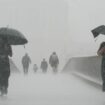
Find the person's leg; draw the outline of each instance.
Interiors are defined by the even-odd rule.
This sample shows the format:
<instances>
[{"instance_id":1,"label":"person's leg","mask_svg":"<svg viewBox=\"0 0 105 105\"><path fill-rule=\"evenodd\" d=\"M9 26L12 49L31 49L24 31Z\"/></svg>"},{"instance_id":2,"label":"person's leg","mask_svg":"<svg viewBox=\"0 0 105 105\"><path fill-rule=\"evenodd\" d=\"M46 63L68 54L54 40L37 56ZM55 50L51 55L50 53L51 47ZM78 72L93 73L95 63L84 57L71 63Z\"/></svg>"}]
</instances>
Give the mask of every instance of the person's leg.
<instances>
[{"instance_id":1,"label":"person's leg","mask_svg":"<svg viewBox=\"0 0 105 105\"><path fill-rule=\"evenodd\" d=\"M28 74L28 67L26 67L26 74Z\"/></svg>"},{"instance_id":2,"label":"person's leg","mask_svg":"<svg viewBox=\"0 0 105 105\"><path fill-rule=\"evenodd\" d=\"M57 68L58 67L56 63L54 66L54 73L57 73L58 69L57 71Z\"/></svg>"},{"instance_id":3,"label":"person's leg","mask_svg":"<svg viewBox=\"0 0 105 105\"><path fill-rule=\"evenodd\" d=\"M10 71L5 71L3 75L3 86L2 90L3 94L7 94L8 90L8 86L9 82L8 84L9 81Z\"/></svg>"},{"instance_id":4,"label":"person's leg","mask_svg":"<svg viewBox=\"0 0 105 105\"><path fill-rule=\"evenodd\" d=\"M24 75L28 74L27 73L27 69L24 65Z\"/></svg>"},{"instance_id":5,"label":"person's leg","mask_svg":"<svg viewBox=\"0 0 105 105\"><path fill-rule=\"evenodd\" d=\"M23 65L23 71L25 75L25 67Z\"/></svg>"},{"instance_id":6,"label":"person's leg","mask_svg":"<svg viewBox=\"0 0 105 105\"><path fill-rule=\"evenodd\" d=\"M102 58L102 59L101 72L103 83L103 89L101 90L105 91L105 57Z\"/></svg>"},{"instance_id":7,"label":"person's leg","mask_svg":"<svg viewBox=\"0 0 105 105\"><path fill-rule=\"evenodd\" d=\"M34 69L35 74L37 71L37 69Z\"/></svg>"},{"instance_id":8,"label":"person's leg","mask_svg":"<svg viewBox=\"0 0 105 105\"><path fill-rule=\"evenodd\" d=\"M47 67L45 70L45 73L47 73Z\"/></svg>"},{"instance_id":9,"label":"person's leg","mask_svg":"<svg viewBox=\"0 0 105 105\"><path fill-rule=\"evenodd\" d=\"M46 69L43 69L43 73L46 73Z\"/></svg>"},{"instance_id":10,"label":"person's leg","mask_svg":"<svg viewBox=\"0 0 105 105\"><path fill-rule=\"evenodd\" d=\"M42 73L44 73L44 69L42 68L41 67Z\"/></svg>"},{"instance_id":11,"label":"person's leg","mask_svg":"<svg viewBox=\"0 0 105 105\"><path fill-rule=\"evenodd\" d=\"M0 71L0 93L2 93L3 81L2 71L1 73Z\"/></svg>"},{"instance_id":12,"label":"person's leg","mask_svg":"<svg viewBox=\"0 0 105 105\"><path fill-rule=\"evenodd\" d=\"M54 75L56 72L56 67L54 65L52 68Z\"/></svg>"},{"instance_id":13,"label":"person's leg","mask_svg":"<svg viewBox=\"0 0 105 105\"><path fill-rule=\"evenodd\" d=\"M55 67L55 73L57 73L57 67Z\"/></svg>"}]
</instances>

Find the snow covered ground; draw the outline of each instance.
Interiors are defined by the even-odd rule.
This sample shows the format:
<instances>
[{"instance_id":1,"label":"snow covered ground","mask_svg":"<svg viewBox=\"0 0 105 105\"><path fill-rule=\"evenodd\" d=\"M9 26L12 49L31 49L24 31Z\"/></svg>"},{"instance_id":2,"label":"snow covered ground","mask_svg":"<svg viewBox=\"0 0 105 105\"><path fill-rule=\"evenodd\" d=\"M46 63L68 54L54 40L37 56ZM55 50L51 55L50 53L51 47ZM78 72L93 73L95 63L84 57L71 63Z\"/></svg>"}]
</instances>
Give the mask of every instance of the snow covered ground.
<instances>
[{"instance_id":1,"label":"snow covered ground","mask_svg":"<svg viewBox=\"0 0 105 105\"><path fill-rule=\"evenodd\" d=\"M69 74L60 74L54 75L50 73L45 74L39 73L35 74L30 74L27 76L25 76L21 74L12 74L9 80L9 84L8 95L5 97L0 97L0 105L105 105L105 93L102 92L100 88L95 87L88 83L83 81L77 77Z\"/></svg>"}]
</instances>

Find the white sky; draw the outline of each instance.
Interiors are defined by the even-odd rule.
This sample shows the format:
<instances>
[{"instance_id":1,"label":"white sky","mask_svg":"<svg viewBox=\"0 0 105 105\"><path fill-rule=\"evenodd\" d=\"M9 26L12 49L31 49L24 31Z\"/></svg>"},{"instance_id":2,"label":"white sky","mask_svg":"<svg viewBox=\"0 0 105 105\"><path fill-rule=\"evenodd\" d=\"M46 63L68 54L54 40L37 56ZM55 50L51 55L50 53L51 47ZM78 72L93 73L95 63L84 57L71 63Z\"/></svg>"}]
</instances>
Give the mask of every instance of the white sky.
<instances>
[{"instance_id":1,"label":"white sky","mask_svg":"<svg viewBox=\"0 0 105 105\"><path fill-rule=\"evenodd\" d=\"M0 0L0 27L7 26L8 24L10 28L15 28L22 32L26 37L29 41L30 42L26 45L26 49L23 48L23 46L17 46L13 47L13 51L14 55L13 54L13 59L16 63L20 65L21 59L21 58L25 52L28 52L30 56L32 59L33 63L38 63L36 64L40 65L40 61L44 58L48 59L50 55L53 51L56 51L59 56L62 65L68 58L68 57L75 56L95 55L99 44L102 40L101 38L98 38L97 42L95 42L91 32L92 29L96 27L105 23L105 14L104 16L105 10L105 5L104 7L105 1L103 0Z\"/></svg>"}]
</instances>

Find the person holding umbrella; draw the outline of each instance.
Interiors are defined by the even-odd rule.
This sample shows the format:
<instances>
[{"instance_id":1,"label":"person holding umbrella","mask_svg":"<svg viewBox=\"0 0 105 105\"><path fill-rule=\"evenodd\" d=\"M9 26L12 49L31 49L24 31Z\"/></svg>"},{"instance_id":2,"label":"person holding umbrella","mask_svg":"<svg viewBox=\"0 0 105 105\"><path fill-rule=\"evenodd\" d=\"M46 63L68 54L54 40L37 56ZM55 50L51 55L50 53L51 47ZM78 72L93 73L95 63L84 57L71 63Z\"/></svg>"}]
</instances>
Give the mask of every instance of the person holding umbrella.
<instances>
[{"instance_id":1,"label":"person holding umbrella","mask_svg":"<svg viewBox=\"0 0 105 105\"><path fill-rule=\"evenodd\" d=\"M7 94L8 88L8 81L10 74L10 67L9 60L9 56L12 57L12 49L10 45L9 43L8 45L8 42L6 38L0 38L0 89L1 95Z\"/></svg>"},{"instance_id":2,"label":"person holding umbrella","mask_svg":"<svg viewBox=\"0 0 105 105\"><path fill-rule=\"evenodd\" d=\"M97 54L100 56L102 56L101 71L101 74L103 83L102 86L103 86L102 89L104 93L105 91L105 42L102 42L100 45L99 50L98 48ZM91 31L94 37L95 38L99 36L100 34L105 35L105 25L102 25L97 27Z\"/></svg>"},{"instance_id":3,"label":"person holding umbrella","mask_svg":"<svg viewBox=\"0 0 105 105\"><path fill-rule=\"evenodd\" d=\"M100 57L101 54L102 58L101 71L102 81L103 79L103 88L102 89L105 93L105 42L102 42L97 52L97 53Z\"/></svg>"},{"instance_id":4,"label":"person holding umbrella","mask_svg":"<svg viewBox=\"0 0 105 105\"><path fill-rule=\"evenodd\" d=\"M1 27L3 28L0 28L0 91L1 95L3 95L7 94L8 90L8 82L10 74L10 69L9 56L12 57L12 50L11 45L22 45L27 43L28 42L26 38L25 38L23 34L15 29L5 27Z\"/></svg>"}]
</instances>

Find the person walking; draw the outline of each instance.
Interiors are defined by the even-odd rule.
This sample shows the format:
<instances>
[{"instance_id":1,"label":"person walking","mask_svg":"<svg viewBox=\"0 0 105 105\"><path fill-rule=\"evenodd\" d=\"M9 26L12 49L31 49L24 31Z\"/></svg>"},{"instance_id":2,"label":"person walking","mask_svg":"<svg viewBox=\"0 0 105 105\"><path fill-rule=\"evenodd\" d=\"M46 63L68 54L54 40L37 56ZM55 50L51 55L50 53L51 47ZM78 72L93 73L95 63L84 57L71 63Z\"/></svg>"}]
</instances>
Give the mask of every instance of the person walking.
<instances>
[{"instance_id":1,"label":"person walking","mask_svg":"<svg viewBox=\"0 0 105 105\"><path fill-rule=\"evenodd\" d=\"M45 57L41 63L41 68L43 73L46 73L47 72L48 64L46 60L45 61Z\"/></svg>"},{"instance_id":2,"label":"person walking","mask_svg":"<svg viewBox=\"0 0 105 105\"><path fill-rule=\"evenodd\" d=\"M35 73L37 72L38 68L37 64L34 64L33 69Z\"/></svg>"},{"instance_id":3,"label":"person walking","mask_svg":"<svg viewBox=\"0 0 105 105\"><path fill-rule=\"evenodd\" d=\"M103 84L102 90L105 92L105 42L102 42L97 52L97 53L100 57L101 54L102 58L101 69L101 73Z\"/></svg>"},{"instance_id":4,"label":"person walking","mask_svg":"<svg viewBox=\"0 0 105 105\"><path fill-rule=\"evenodd\" d=\"M12 57L12 49L10 44L8 44L8 42L6 38L0 38L0 91L1 95L4 95L8 93L8 84L10 73L10 67L9 56Z\"/></svg>"},{"instance_id":5,"label":"person walking","mask_svg":"<svg viewBox=\"0 0 105 105\"><path fill-rule=\"evenodd\" d=\"M28 74L29 65L31 62L31 60L27 52L23 57L22 60L22 62L24 74Z\"/></svg>"},{"instance_id":6,"label":"person walking","mask_svg":"<svg viewBox=\"0 0 105 105\"><path fill-rule=\"evenodd\" d=\"M54 73L57 73L58 71L59 59L56 53L57 52L53 52L50 56L49 60L49 64L50 64L52 68Z\"/></svg>"}]
</instances>

